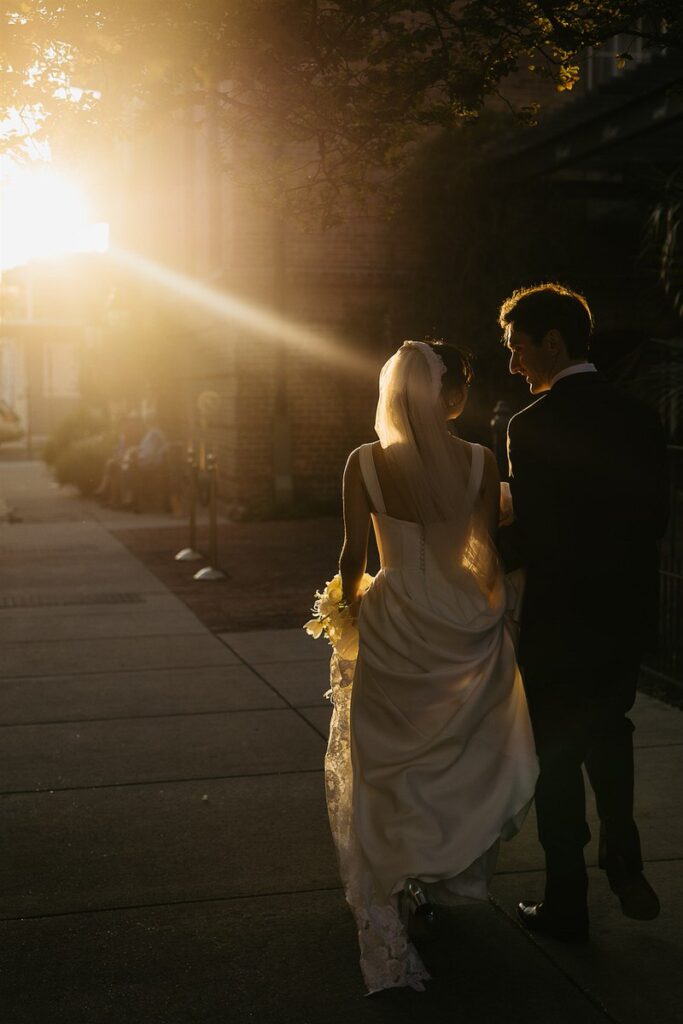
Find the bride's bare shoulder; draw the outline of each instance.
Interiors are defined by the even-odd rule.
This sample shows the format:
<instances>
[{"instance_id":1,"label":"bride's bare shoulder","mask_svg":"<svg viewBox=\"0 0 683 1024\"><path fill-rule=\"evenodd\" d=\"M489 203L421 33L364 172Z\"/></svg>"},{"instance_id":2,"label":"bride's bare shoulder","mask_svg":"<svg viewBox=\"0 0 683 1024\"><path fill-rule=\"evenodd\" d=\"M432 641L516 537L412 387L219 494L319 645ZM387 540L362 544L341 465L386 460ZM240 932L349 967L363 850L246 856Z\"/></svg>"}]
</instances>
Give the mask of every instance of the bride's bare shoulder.
<instances>
[{"instance_id":1,"label":"bride's bare shoulder","mask_svg":"<svg viewBox=\"0 0 683 1024\"><path fill-rule=\"evenodd\" d=\"M495 457L491 449L485 445L477 444L465 440L460 438L455 435L451 435L452 442L462 450L466 451L471 455L473 448L478 447L482 448L485 459L491 458L495 458Z\"/></svg>"},{"instance_id":2,"label":"bride's bare shoulder","mask_svg":"<svg viewBox=\"0 0 683 1024\"><path fill-rule=\"evenodd\" d=\"M471 462L472 454L472 444L454 435L450 435L451 443L460 455L465 455L466 459Z\"/></svg>"},{"instance_id":3,"label":"bride's bare shoulder","mask_svg":"<svg viewBox=\"0 0 683 1024\"><path fill-rule=\"evenodd\" d=\"M368 446L364 444L359 446L351 451L348 456L346 463L345 474L360 474L360 464L361 450ZM376 442L370 445L373 449L380 444Z\"/></svg>"}]
</instances>

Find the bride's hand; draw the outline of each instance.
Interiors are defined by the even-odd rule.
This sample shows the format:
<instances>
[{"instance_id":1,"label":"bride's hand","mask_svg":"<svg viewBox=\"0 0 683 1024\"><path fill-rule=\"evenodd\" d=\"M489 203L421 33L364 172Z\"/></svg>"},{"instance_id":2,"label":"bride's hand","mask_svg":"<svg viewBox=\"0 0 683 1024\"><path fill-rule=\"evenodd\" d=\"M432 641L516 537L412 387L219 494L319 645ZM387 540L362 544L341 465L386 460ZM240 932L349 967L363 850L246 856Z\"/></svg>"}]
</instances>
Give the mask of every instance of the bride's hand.
<instances>
[{"instance_id":1,"label":"bride's hand","mask_svg":"<svg viewBox=\"0 0 683 1024\"><path fill-rule=\"evenodd\" d=\"M348 612L354 626L357 626L358 619L360 611L360 607L362 600L362 598L359 594L355 599L348 604Z\"/></svg>"},{"instance_id":2,"label":"bride's hand","mask_svg":"<svg viewBox=\"0 0 683 1024\"><path fill-rule=\"evenodd\" d=\"M500 504L499 527L511 525L515 520L514 510L512 501L512 497L509 483L505 482L501 482L500 487Z\"/></svg>"}]
</instances>

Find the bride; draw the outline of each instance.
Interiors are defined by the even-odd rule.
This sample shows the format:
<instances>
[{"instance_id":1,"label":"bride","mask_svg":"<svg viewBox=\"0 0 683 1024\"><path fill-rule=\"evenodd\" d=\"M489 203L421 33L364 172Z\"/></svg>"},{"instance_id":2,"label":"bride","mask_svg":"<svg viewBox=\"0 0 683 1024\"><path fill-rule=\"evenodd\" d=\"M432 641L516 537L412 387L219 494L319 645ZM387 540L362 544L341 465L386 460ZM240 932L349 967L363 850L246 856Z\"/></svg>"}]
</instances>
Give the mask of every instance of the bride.
<instances>
[{"instance_id":1,"label":"bride","mask_svg":"<svg viewBox=\"0 0 683 1024\"><path fill-rule=\"evenodd\" d=\"M504 583L494 544L499 514L499 479L493 453L452 436L446 423L462 414L472 373L460 351L443 343L406 341L381 371L376 426L379 442L364 445L350 454L343 479L345 536L340 565L344 598L359 627L358 659L346 660L334 652L331 667L334 709L325 766L328 809L346 896L357 922L364 980L370 992L401 985L421 990L429 976L407 934L405 910L410 903L449 904L465 897L486 899L500 838L511 838L520 827L533 795L538 768L525 698L510 633L506 629ZM360 597L371 520L382 566L369 589Z\"/></svg>"}]
</instances>

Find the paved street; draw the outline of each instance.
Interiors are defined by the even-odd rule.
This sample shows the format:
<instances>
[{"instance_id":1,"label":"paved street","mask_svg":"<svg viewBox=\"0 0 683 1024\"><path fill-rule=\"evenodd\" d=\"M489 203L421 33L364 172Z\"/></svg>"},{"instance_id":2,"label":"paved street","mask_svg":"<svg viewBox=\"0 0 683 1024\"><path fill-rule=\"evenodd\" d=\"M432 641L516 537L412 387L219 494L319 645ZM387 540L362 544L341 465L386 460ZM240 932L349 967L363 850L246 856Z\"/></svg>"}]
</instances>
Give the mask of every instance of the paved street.
<instances>
[{"instance_id":1,"label":"paved street","mask_svg":"<svg viewBox=\"0 0 683 1024\"><path fill-rule=\"evenodd\" d=\"M637 810L650 880L660 895L664 911L656 922L640 923L625 920L596 865L596 841L589 848L593 942L585 948L535 941L516 927L512 913L516 900L541 894L542 860L532 819L502 854L491 905L471 905L452 913L440 947L430 953L436 978L427 994L398 991L364 999L353 924L343 902L326 818L321 767L330 708L324 700L328 648L295 630L211 633L110 532L128 526L156 529L166 518L105 512L55 489L41 463L0 462L0 498L18 521L0 523L0 703L3 897L0 928L3 1024L208 1024L248 1021L281 1024L458 1022L462 1024L593 1024L599 1022L675 1024L683 1001L683 816L680 799L683 758L683 713L645 696L637 704Z\"/></svg>"}]
</instances>

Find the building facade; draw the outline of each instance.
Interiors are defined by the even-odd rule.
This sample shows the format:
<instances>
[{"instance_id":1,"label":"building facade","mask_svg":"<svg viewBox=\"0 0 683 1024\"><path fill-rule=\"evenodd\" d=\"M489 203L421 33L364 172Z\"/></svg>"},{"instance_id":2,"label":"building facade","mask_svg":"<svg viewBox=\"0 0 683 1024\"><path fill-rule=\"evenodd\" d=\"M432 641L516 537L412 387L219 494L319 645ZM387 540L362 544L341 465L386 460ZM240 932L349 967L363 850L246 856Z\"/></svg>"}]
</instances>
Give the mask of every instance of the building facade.
<instances>
[{"instance_id":1,"label":"building facade","mask_svg":"<svg viewBox=\"0 0 683 1024\"><path fill-rule=\"evenodd\" d=\"M108 216L123 292L137 293L131 317L146 320L146 337L156 334L154 366L149 381L177 439L212 448L218 459L221 501L237 515L269 515L276 509L317 510L337 502L345 456L357 444L372 438L377 375L381 363L409 332L430 333L431 321L421 302L416 227L400 219L390 222L377 213L350 214L345 225L324 231L287 221L224 173L225 149L217 143L218 128L200 106L170 125L152 129L122 151L110 192L116 197ZM583 81L574 94L545 91L541 126L498 140L481 159L489 174L504 166L512 205L524 194L537 201L535 232L562 208L564 223L583 225L574 262L540 258L531 268L511 266L484 302L491 307L487 331L495 332L495 305L504 289L525 283L524 273L547 277L555 269L589 294L602 325L612 331L636 324L653 334L658 314L644 318L643 295L631 286L638 272L627 241L638 231L642 210L628 194L635 121L650 117L663 128L671 119L653 106L646 115L637 105L662 70L658 62L620 69L616 60L618 40L611 49L586 55ZM458 276L478 226L469 224L463 237L454 237L442 256L447 269L441 302L449 304L448 275ZM521 105L540 95L537 78L521 75L510 88L510 99ZM487 392L478 414L480 440L497 396ZM600 242L606 252L599 271L580 255ZM236 168L252 159L242 143L233 143L228 160ZM474 268L478 276L490 275L489 267ZM601 230L603 223L611 224L612 239ZM505 257L509 238L498 241Z\"/></svg>"},{"instance_id":2,"label":"building facade","mask_svg":"<svg viewBox=\"0 0 683 1024\"><path fill-rule=\"evenodd\" d=\"M140 316L140 301L157 311L159 375L156 381L160 408L176 438L212 449L218 460L221 501L237 515L268 515L276 509L307 512L338 504L342 469L349 450L372 437L378 368L401 339L400 313L411 287L411 251L396 228L379 214L352 215L343 226L322 232L285 220L222 174L209 125L200 109L173 130L162 129L121 153L118 196L108 216L122 296L135 294L129 319Z\"/></svg>"}]
</instances>

